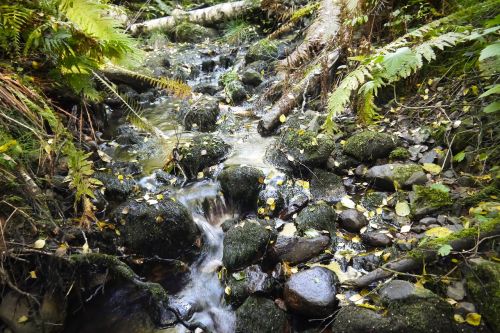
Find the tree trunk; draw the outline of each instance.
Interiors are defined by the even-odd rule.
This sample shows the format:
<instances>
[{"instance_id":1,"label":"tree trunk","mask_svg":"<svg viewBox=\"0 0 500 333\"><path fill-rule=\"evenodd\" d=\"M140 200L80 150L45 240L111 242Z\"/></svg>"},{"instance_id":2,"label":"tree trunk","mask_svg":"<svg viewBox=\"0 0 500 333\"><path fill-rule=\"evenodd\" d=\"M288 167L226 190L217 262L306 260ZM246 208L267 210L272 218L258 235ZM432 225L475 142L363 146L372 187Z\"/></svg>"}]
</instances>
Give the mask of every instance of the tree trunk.
<instances>
[{"instance_id":1,"label":"tree trunk","mask_svg":"<svg viewBox=\"0 0 500 333\"><path fill-rule=\"evenodd\" d=\"M190 22L202 25L207 25L235 18L242 15L251 10L259 8L260 4L258 1L238 1L219 4L206 8L198 9L187 12L179 11L179 13L174 15L146 21L141 23L137 23L130 26L130 30L133 34L137 34L150 31L154 29L168 29L172 28L180 21L186 20Z\"/></svg>"}]
</instances>

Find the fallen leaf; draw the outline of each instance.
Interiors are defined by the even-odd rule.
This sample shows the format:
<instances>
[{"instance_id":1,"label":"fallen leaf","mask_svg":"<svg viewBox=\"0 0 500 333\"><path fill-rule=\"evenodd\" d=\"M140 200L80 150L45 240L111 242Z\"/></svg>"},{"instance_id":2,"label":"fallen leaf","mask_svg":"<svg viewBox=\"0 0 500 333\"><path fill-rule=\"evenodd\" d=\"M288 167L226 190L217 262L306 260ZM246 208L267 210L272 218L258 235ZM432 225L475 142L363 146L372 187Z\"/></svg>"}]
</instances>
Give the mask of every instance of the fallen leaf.
<instances>
[{"instance_id":1,"label":"fallen leaf","mask_svg":"<svg viewBox=\"0 0 500 333\"><path fill-rule=\"evenodd\" d=\"M455 322L460 323L464 323L465 321L465 319L459 314L455 314L454 317Z\"/></svg>"},{"instance_id":2,"label":"fallen leaf","mask_svg":"<svg viewBox=\"0 0 500 333\"><path fill-rule=\"evenodd\" d=\"M110 156L104 152L100 150L98 150L98 155L101 159L103 161L107 163L110 163L112 160Z\"/></svg>"},{"instance_id":3,"label":"fallen leaf","mask_svg":"<svg viewBox=\"0 0 500 333\"><path fill-rule=\"evenodd\" d=\"M283 114L281 115L280 115L279 119L281 123L284 123L287 119L287 117Z\"/></svg>"},{"instance_id":4,"label":"fallen leaf","mask_svg":"<svg viewBox=\"0 0 500 333\"><path fill-rule=\"evenodd\" d=\"M443 227L435 227L426 231L425 234L427 236L435 238L440 238L448 236L452 233L453 233L450 229Z\"/></svg>"},{"instance_id":5,"label":"fallen leaf","mask_svg":"<svg viewBox=\"0 0 500 333\"><path fill-rule=\"evenodd\" d=\"M46 241L43 239L38 239L38 240L34 242L33 247L36 249L41 249L45 247Z\"/></svg>"},{"instance_id":6,"label":"fallen leaf","mask_svg":"<svg viewBox=\"0 0 500 333\"><path fill-rule=\"evenodd\" d=\"M285 223L283 229L280 233L280 235L290 237L294 235L297 230L297 229L294 224L295 223Z\"/></svg>"},{"instance_id":7,"label":"fallen leaf","mask_svg":"<svg viewBox=\"0 0 500 333\"><path fill-rule=\"evenodd\" d=\"M411 225L407 224L409 225L403 225L400 230L401 233L406 233L410 231L411 229Z\"/></svg>"},{"instance_id":8,"label":"fallen leaf","mask_svg":"<svg viewBox=\"0 0 500 333\"><path fill-rule=\"evenodd\" d=\"M341 199L341 203L344 207L352 209L356 207L356 205L349 197L345 196Z\"/></svg>"},{"instance_id":9,"label":"fallen leaf","mask_svg":"<svg viewBox=\"0 0 500 333\"><path fill-rule=\"evenodd\" d=\"M423 163L422 168L426 171L434 175L436 175L440 173L442 169L441 166L438 165L433 163Z\"/></svg>"},{"instance_id":10,"label":"fallen leaf","mask_svg":"<svg viewBox=\"0 0 500 333\"><path fill-rule=\"evenodd\" d=\"M19 323L24 323L28 321L30 319L25 315L21 316L20 316L17 321Z\"/></svg>"},{"instance_id":11,"label":"fallen leaf","mask_svg":"<svg viewBox=\"0 0 500 333\"><path fill-rule=\"evenodd\" d=\"M481 315L477 313L468 313L465 320L467 323L473 326L479 326L481 321Z\"/></svg>"},{"instance_id":12,"label":"fallen leaf","mask_svg":"<svg viewBox=\"0 0 500 333\"><path fill-rule=\"evenodd\" d=\"M395 207L395 211L398 216L402 216L402 217L410 215L410 207L407 201L406 201L397 202L397 203Z\"/></svg>"},{"instance_id":13,"label":"fallen leaf","mask_svg":"<svg viewBox=\"0 0 500 333\"><path fill-rule=\"evenodd\" d=\"M231 293L231 288L228 286L227 286L224 291L225 291L226 296L227 295L230 295Z\"/></svg>"},{"instance_id":14,"label":"fallen leaf","mask_svg":"<svg viewBox=\"0 0 500 333\"><path fill-rule=\"evenodd\" d=\"M30 277L33 279L37 279L37 276L36 271L30 271Z\"/></svg>"},{"instance_id":15,"label":"fallen leaf","mask_svg":"<svg viewBox=\"0 0 500 333\"><path fill-rule=\"evenodd\" d=\"M82 247L82 252L85 254L92 252L91 251L87 242L85 242L85 243Z\"/></svg>"}]
</instances>

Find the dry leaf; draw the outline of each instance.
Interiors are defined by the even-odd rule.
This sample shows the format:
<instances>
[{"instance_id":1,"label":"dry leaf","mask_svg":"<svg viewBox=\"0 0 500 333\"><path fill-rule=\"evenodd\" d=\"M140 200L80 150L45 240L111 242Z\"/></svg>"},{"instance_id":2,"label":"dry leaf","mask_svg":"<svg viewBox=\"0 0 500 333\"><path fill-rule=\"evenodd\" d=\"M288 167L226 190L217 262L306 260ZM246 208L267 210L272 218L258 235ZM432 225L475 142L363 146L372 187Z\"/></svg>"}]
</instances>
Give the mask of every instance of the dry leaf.
<instances>
[{"instance_id":1,"label":"dry leaf","mask_svg":"<svg viewBox=\"0 0 500 333\"><path fill-rule=\"evenodd\" d=\"M395 207L395 211L398 216L403 216L401 217L408 216L410 213L410 209L409 205L407 201L403 201L401 202L397 202L396 206Z\"/></svg>"},{"instance_id":2,"label":"dry leaf","mask_svg":"<svg viewBox=\"0 0 500 333\"><path fill-rule=\"evenodd\" d=\"M30 319L25 315L21 316L20 316L17 321L19 323L24 323L28 321Z\"/></svg>"},{"instance_id":3,"label":"dry leaf","mask_svg":"<svg viewBox=\"0 0 500 333\"><path fill-rule=\"evenodd\" d=\"M341 203L344 207L352 209L356 207L356 205L349 197L345 196L341 199Z\"/></svg>"},{"instance_id":4,"label":"dry leaf","mask_svg":"<svg viewBox=\"0 0 500 333\"><path fill-rule=\"evenodd\" d=\"M428 172L434 175L436 175L440 173L442 169L441 166L438 165L433 163L424 163L422 166L423 169Z\"/></svg>"},{"instance_id":5,"label":"dry leaf","mask_svg":"<svg viewBox=\"0 0 500 333\"><path fill-rule=\"evenodd\" d=\"M403 225L400 230L401 233L406 233L410 231L411 229L411 225Z\"/></svg>"},{"instance_id":6,"label":"dry leaf","mask_svg":"<svg viewBox=\"0 0 500 333\"><path fill-rule=\"evenodd\" d=\"M453 233L450 229L443 227L435 227L425 231L425 235L431 237L436 238L440 238L448 236L452 233Z\"/></svg>"},{"instance_id":7,"label":"dry leaf","mask_svg":"<svg viewBox=\"0 0 500 333\"><path fill-rule=\"evenodd\" d=\"M33 247L36 249L41 249L45 247L46 241L43 239L38 239L38 240L34 242Z\"/></svg>"},{"instance_id":8,"label":"dry leaf","mask_svg":"<svg viewBox=\"0 0 500 333\"><path fill-rule=\"evenodd\" d=\"M481 321L481 315L477 313L468 313L465 320L469 325L475 326L479 326Z\"/></svg>"}]
</instances>

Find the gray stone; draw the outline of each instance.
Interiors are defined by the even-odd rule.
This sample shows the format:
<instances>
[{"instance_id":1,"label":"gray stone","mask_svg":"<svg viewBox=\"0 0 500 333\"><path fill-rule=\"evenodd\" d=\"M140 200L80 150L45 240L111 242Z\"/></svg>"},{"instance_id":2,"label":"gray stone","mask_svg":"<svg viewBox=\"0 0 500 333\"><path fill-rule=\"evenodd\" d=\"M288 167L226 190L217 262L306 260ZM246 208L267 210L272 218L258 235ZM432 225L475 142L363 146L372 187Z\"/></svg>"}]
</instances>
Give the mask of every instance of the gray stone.
<instances>
[{"instance_id":1,"label":"gray stone","mask_svg":"<svg viewBox=\"0 0 500 333\"><path fill-rule=\"evenodd\" d=\"M337 278L333 272L323 267L315 267L300 272L292 275L285 285L284 292L284 297L287 307L292 311L308 317L321 317L332 313L336 303L336 288Z\"/></svg>"},{"instance_id":2,"label":"gray stone","mask_svg":"<svg viewBox=\"0 0 500 333\"><path fill-rule=\"evenodd\" d=\"M102 182L105 188L104 193L107 200L112 201L123 201L127 199L134 191L137 187L136 180L126 177L128 175L122 175L123 179L119 179L117 175L108 173L101 172L97 172L94 174L94 178Z\"/></svg>"},{"instance_id":3,"label":"gray stone","mask_svg":"<svg viewBox=\"0 0 500 333\"><path fill-rule=\"evenodd\" d=\"M259 265L252 265L244 270L230 275L228 284L231 289L231 293L225 297L232 305L237 306L242 304L248 296L256 294L262 295L271 293L273 285L273 283L269 274L263 272Z\"/></svg>"},{"instance_id":4,"label":"gray stone","mask_svg":"<svg viewBox=\"0 0 500 333\"><path fill-rule=\"evenodd\" d=\"M322 235L313 238L309 238L293 236L292 237L286 236L278 235L277 239L271 250L272 255L278 260L287 262L292 265L304 262L323 252L323 251L328 245L330 241L329 237Z\"/></svg>"},{"instance_id":5,"label":"gray stone","mask_svg":"<svg viewBox=\"0 0 500 333\"><path fill-rule=\"evenodd\" d=\"M399 187L408 188L415 184L425 184L427 181L427 177L420 166L416 164L401 164L395 163L393 164L388 164L376 166L369 169L365 175L369 179L375 182L375 185L381 188L390 190L394 190L394 184L396 181Z\"/></svg>"},{"instance_id":6,"label":"gray stone","mask_svg":"<svg viewBox=\"0 0 500 333\"><path fill-rule=\"evenodd\" d=\"M187 130L197 129L202 132L208 132L216 130L216 125L217 119L220 113L219 106L217 99L209 96L202 96L192 105L186 113L182 114L182 121L184 125Z\"/></svg>"},{"instance_id":7,"label":"gray stone","mask_svg":"<svg viewBox=\"0 0 500 333\"><path fill-rule=\"evenodd\" d=\"M361 213L355 209L347 209L349 210L342 211L339 215L339 220L342 227L348 231L353 232L359 232L359 230L368 224L367 218Z\"/></svg>"},{"instance_id":8,"label":"gray stone","mask_svg":"<svg viewBox=\"0 0 500 333\"><path fill-rule=\"evenodd\" d=\"M311 205L303 209L298 215L295 221L297 226L297 230L302 233L308 229L315 229L319 231L326 230L332 235L335 233L335 223L337 216L334 208L326 203L320 202L315 204Z\"/></svg>"},{"instance_id":9,"label":"gray stone","mask_svg":"<svg viewBox=\"0 0 500 333\"><path fill-rule=\"evenodd\" d=\"M347 139L344 148L345 152L360 161L372 161L380 158L384 158L388 156L392 150L396 148L397 144L397 139L389 134L370 131L364 131L354 135Z\"/></svg>"},{"instance_id":10,"label":"gray stone","mask_svg":"<svg viewBox=\"0 0 500 333\"><path fill-rule=\"evenodd\" d=\"M243 211L248 210L255 210L257 203L259 193L262 187L260 180L264 178L264 173L259 169L248 166L229 166L222 171L218 178L221 185L222 192L227 200L237 208Z\"/></svg>"},{"instance_id":11,"label":"gray stone","mask_svg":"<svg viewBox=\"0 0 500 333\"><path fill-rule=\"evenodd\" d=\"M424 226L428 226L437 223L437 219L433 217L424 217L426 218L422 218L418 223Z\"/></svg>"},{"instance_id":12,"label":"gray stone","mask_svg":"<svg viewBox=\"0 0 500 333\"><path fill-rule=\"evenodd\" d=\"M406 299L414 294L415 290L415 285L407 281L401 280L392 280L383 286L379 291L379 295L384 303L389 303L395 301L402 300Z\"/></svg>"},{"instance_id":13,"label":"gray stone","mask_svg":"<svg viewBox=\"0 0 500 333\"><path fill-rule=\"evenodd\" d=\"M262 75L258 72L255 70L251 68L245 70L242 74L241 78L243 83L250 86L255 87L262 83Z\"/></svg>"},{"instance_id":14,"label":"gray stone","mask_svg":"<svg viewBox=\"0 0 500 333\"><path fill-rule=\"evenodd\" d=\"M392 239L386 234L381 233L377 232L366 232L361 235L363 242L370 246L375 247L385 247L391 244L392 243Z\"/></svg>"}]
</instances>

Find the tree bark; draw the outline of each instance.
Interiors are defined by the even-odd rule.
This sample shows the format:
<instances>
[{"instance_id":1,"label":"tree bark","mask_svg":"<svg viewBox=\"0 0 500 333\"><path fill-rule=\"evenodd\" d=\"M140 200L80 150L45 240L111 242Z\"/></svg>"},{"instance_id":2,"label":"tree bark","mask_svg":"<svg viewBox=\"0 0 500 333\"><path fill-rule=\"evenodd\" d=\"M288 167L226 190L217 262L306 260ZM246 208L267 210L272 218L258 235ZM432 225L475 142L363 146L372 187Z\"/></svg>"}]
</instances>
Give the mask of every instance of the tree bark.
<instances>
[{"instance_id":1,"label":"tree bark","mask_svg":"<svg viewBox=\"0 0 500 333\"><path fill-rule=\"evenodd\" d=\"M186 20L190 22L202 25L207 25L226 20L232 19L254 9L259 8L260 5L258 1L239 1L235 2L229 2L216 5L206 8L198 9L187 12L180 11L174 15L146 21L141 23L137 23L130 26L130 30L134 35L141 33L150 31L154 29L169 29L174 27L179 21Z\"/></svg>"}]
</instances>

